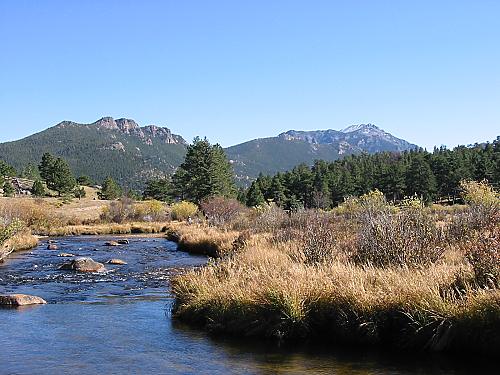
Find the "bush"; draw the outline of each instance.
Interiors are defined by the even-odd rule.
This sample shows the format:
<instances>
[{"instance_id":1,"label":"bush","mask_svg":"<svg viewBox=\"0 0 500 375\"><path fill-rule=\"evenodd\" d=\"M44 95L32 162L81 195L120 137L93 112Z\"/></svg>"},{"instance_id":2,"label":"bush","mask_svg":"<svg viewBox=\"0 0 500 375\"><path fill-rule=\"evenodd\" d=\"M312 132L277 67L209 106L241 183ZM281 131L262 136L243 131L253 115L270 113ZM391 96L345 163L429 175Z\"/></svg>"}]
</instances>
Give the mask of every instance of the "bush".
<instances>
[{"instance_id":1,"label":"bush","mask_svg":"<svg viewBox=\"0 0 500 375\"><path fill-rule=\"evenodd\" d=\"M0 226L0 247L10 238L12 237L21 231L25 228L25 223L18 219L15 219L11 221L11 222L4 226Z\"/></svg>"},{"instance_id":2,"label":"bush","mask_svg":"<svg viewBox=\"0 0 500 375\"><path fill-rule=\"evenodd\" d=\"M466 258L472 266L474 273L476 282L479 286L484 287L496 288L500 287L500 230L497 226L493 231L486 231L480 234L474 239L467 242Z\"/></svg>"},{"instance_id":3,"label":"bush","mask_svg":"<svg viewBox=\"0 0 500 375\"><path fill-rule=\"evenodd\" d=\"M156 221L161 221L166 219L166 213L167 215L166 207L163 203L157 200L149 200L135 205L135 215L134 213L135 218L139 220Z\"/></svg>"},{"instance_id":4,"label":"bush","mask_svg":"<svg viewBox=\"0 0 500 375\"><path fill-rule=\"evenodd\" d=\"M285 225L280 229L275 231L271 240L276 244L284 245L282 244L297 245L298 255L292 252L292 256L295 260L310 264L320 263L336 259L345 259L351 250L349 244L352 244L351 231L346 227L332 221L334 217L330 214L315 210L307 210L291 214L289 219Z\"/></svg>"},{"instance_id":5,"label":"bush","mask_svg":"<svg viewBox=\"0 0 500 375\"><path fill-rule=\"evenodd\" d=\"M198 211L198 207L196 204L186 201L182 201L171 206L171 216L173 220L183 221L187 219L196 215Z\"/></svg>"},{"instance_id":6,"label":"bush","mask_svg":"<svg viewBox=\"0 0 500 375\"><path fill-rule=\"evenodd\" d=\"M242 213L245 211L245 207L240 202L235 199L226 198L222 197L213 197L205 200L200 204L200 209L204 214L208 221L209 225L219 226L223 226L230 223L238 217Z\"/></svg>"},{"instance_id":7,"label":"bush","mask_svg":"<svg viewBox=\"0 0 500 375\"><path fill-rule=\"evenodd\" d=\"M132 219L134 214L134 202L130 198L124 197L117 201L113 201L109 206L105 206L101 215L101 220L109 222L119 223L123 223L127 220Z\"/></svg>"},{"instance_id":8,"label":"bush","mask_svg":"<svg viewBox=\"0 0 500 375\"><path fill-rule=\"evenodd\" d=\"M355 260L360 263L371 264L381 267L394 266L414 266L427 265L438 260L444 252L444 247L440 246L442 242L442 234L430 216L421 209L409 208L395 214L385 213L374 215L366 215L362 217L361 227L357 236Z\"/></svg>"},{"instance_id":9,"label":"bush","mask_svg":"<svg viewBox=\"0 0 500 375\"><path fill-rule=\"evenodd\" d=\"M255 230L262 232L272 232L281 228L282 228L288 219L288 216L285 211L273 202L268 203L261 206L254 208L255 212L254 221L253 225Z\"/></svg>"}]
</instances>

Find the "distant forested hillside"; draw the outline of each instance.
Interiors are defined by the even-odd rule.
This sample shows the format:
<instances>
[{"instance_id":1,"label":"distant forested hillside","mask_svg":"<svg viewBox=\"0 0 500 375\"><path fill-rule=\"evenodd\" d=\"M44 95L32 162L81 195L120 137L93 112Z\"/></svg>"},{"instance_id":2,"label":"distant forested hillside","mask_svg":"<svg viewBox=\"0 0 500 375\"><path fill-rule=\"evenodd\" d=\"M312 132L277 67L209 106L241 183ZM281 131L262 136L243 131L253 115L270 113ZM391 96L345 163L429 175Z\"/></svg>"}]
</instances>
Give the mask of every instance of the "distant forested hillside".
<instances>
[{"instance_id":1,"label":"distant forested hillside","mask_svg":"<svg viewBox=\"0 0 500 375\"><path fill-rule=\"evenodd\" d=\"M500 137L491 143L479 144L470 147L460 146L452 150L437 147L432 153L421 149L406 151L402 153L393 153L385 152L374 154L351 155L333 162L316 161L312 167L300 165L287 172L269 176L260 175L252 184L247 193L247 202L251 205L257 204L264 199L274 201L285 208L308 207L329 208L340 203L348 196L359 196L375 189L382 191L388 199L399 200L406 196L417 196L429 202L438 199L448 199L452 202L458 197L460 180L487 180L496 187L500 186Z\"/></svg>"}]
</instances>

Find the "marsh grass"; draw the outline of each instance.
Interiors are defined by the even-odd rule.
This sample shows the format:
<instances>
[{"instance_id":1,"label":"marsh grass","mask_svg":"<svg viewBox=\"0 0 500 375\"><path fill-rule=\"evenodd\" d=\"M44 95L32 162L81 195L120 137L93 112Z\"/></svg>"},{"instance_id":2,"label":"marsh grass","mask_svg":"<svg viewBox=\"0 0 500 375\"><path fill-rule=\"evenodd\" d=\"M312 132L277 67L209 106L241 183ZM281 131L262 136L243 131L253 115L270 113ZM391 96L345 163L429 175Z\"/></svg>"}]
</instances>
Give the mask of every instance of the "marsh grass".
<instances>
[{"instance_id":1,"label":"marsh grass","mask_svg":"<svg viewBox=\"0 0 500 375\"><path fill-rule=\"evenodd\" d=\"M304 212L283 217L281 212L264 213L278 219L255 224L250 239L240 246L236 254L211 262L206 266L175 277L172 281L175 303L173 309L174 318L197 324L213 332L220 332L243 336L257 336L283 340L324 340L332 342L351 342L357 345L374 345L411 350L440 351L496 355L500 354L500 294L498 286L499 257L498 222L489 214L496 201L486 209L479 202L456 210L446 209L445 214L437 213L438 207L427 208L417 204L396 207L388 204L376 192L331 213ZM181 236L185 244L208 241L223 243L226 251L237 234L225 229L192 226ZM466 224L463 235L453 238L452 229L463 213L476 208L480 219L489 223L485 228ZM262 214L255 214L255 218L262 219Z\"/></svg>"}]
</instances>

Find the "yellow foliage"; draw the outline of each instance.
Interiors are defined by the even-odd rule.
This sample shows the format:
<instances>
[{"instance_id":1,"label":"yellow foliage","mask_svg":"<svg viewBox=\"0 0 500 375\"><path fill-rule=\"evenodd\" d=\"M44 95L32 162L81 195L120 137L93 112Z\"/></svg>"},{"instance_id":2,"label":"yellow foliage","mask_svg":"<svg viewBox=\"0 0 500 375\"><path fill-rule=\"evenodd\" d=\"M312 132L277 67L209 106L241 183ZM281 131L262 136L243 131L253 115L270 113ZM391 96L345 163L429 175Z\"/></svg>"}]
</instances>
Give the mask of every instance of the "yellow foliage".
<instances>
[{"instance_id":1,"label":"yellow foliage","mask_svg":"<svg viewBox=\"0 0 500 375\"><path fill-rule=\"evenodd\" d=\"M198 207L196 204L186 201L181 201L181 202L173 204L171 207L171 215L173 220L178 220L180 221L185 220L189 217L193 217L198 211Z\"/></svg>"}]
</instances>

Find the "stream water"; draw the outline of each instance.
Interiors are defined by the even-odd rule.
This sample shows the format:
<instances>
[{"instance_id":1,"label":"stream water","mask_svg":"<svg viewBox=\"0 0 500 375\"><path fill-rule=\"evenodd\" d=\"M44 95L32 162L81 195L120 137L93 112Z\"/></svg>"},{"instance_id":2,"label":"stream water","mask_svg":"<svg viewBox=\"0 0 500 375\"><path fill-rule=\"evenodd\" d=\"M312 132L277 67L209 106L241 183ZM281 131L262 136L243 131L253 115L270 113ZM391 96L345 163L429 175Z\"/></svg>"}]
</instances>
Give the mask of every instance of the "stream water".
<instances>
[{"instance_id":1,"label":"stream water","mask_svg":"<svg viewBox=\"0 0 500 375\"><path fill-rule=\"evenodd\" d=\"M47 250L46 242L33 250L13 254L4 264L0 264L0 294L9 293L33 294L46 299L49 304L15 309L0 308L0 374L178 374L200 373L207 374L441 374L468 374L493 373L470 360L422 356L404 357L400 354L385 354L349 349L305 346L281 347L274 343L211 337L205 333L172 321L170 314L172 296L169 290L169 278L187 268L201 266L207 261L205 257L191 255L178 251L176 244L161 238L130 237L130 244L117 247L107 247L103 244L116 236L58 238L59 251ZM58 270L59 265L71 259L56 256L62 252L91 257L100 263L116 257L126 261L127 265L106 265L107 271L103 273L84 274Z\"/></svg>"}]
</instances>

